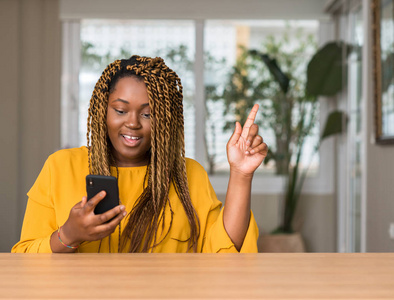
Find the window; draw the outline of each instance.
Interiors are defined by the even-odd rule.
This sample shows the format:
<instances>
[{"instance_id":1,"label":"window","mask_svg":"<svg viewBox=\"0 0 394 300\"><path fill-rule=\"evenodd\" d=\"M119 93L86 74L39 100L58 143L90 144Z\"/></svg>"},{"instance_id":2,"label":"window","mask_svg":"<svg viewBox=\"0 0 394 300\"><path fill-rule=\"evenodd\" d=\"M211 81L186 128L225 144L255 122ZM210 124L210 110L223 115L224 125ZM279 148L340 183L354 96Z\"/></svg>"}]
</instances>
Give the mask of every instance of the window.
<instances>
[{"instance_id":1,"label":"window","mask_svg":"<svg viewBox=\"0 0 394 300\"><path fill-rule=\"evenodd\" d=\"M316 49L318 21L250 20L207 20L205 24L204 52L205 56L205 94L206 116L205 131L206 159L207 163L205 167L210 174L222 173L228 171L228 166L225 149L226 144L232 133L234 121L245 119L253 103L260 103L260 109L257 121L266 143L274 150L276 146L274 128L277 124L266 120L273 119L274 112L270 103L279 91L273 78L269 73L267 66L260 60L253 60L248 50L256 50L276 59L280 67L291 79L291 85L294 90L298 89L303 91L306 81L306 69L307 63ZM305 166L312 162L312 170L316 173L318 166L318 155L310 162L314 146L318 140L318 124L315 125L311 135L306 141L301 162ZM272 159L269 165L257 169L260 174L281 174L280 169L275 167L275 163ZM289 89L288 96L295 98L294 93ZM300 116L293 116L293 122ZM235 70L236 65L241 70ZM233 84L234 80L239 81Z\"/></svg>"},{"instance_id":2,"label":"window","mask_svg":"<svg viewBox=\"0 0 394 300\"><path fill-rule=\"evenodd\" d=\"M87 111L91 95L95 84L106 66L113 61L120 58L127 58L132 55L149 56L159 56L163 58L168 66L180 76L184 90L185 138L187 156L194 158L194 104L193 100L194 94L194 75L193 70L195 42L194 25L193 21L153 21L95 20L82 20L81 25L81 67L79 75L79 83L80 87L79 96L79 137L78 141L79 145L84 144L86 139L86 129Z\"/></svg>"},{"instance_id":3,"label":"window","mask_svg":"<svg viewBox=\"0 0 394 300\"><path fill-rule=\"evenodd\" d=\"M62 117L62 147L77 147L86 143L86 131L87 109L94 86L105 66L117 58L128 57L134 54L163 57L169 67L175 70L181 78L184 89L185 129L186 155L198 160L211 175L211 179L216 191L220 193L226 190L228 170L225 148L228 139L232 133L232 128L226 129L226 121L233 123L235 115L225 114L226 106L222 100L224 90L227 85L233 66L242 53L241 45L246 49L257 49L261 50L269 35L281 40L287 31L288 43L285 50L290 51L299 45L299 41L311 34L317 41L318 21L302 21L288 22L284 21L218 20L195 21L191 20L121 20L89 19L79 21L67 21L63 22L64 38L63 82L62 89L63 96ZM254 187L254 192L269 193L282 192L283 178L272 176L275 172L275 165L271 163L259 169L259 173L266 178L263 184ZM317 175L310 183L306 182L305 189L317 193L326 193L332 190L332 182L318 172L319 159L316 155L312 163L312 168ZM318 125L309 141L303 159L307 163L318 135ZM273 133L268 129L264 129L263 135L268 145L274 145L275 141ZM315 49L306 45L306 53L302 60L306 62ZM79 82L70 81L77 74ZM71 126L78 123L77 129Z\"/></svg>"}]
</instances>

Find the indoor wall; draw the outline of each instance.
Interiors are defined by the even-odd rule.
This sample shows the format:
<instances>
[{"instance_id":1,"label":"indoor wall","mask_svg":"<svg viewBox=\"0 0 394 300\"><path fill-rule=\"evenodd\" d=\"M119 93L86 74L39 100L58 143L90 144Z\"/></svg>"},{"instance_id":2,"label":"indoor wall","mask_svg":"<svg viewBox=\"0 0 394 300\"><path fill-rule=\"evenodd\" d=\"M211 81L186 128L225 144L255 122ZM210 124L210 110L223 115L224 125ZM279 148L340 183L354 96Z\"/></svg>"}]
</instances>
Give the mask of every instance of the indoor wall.
<instances>
[{"instance_id":1,"label":"indoor wall","mask_svg":"<svg viewBox=\"0 0 394 300\"><path fill-rule=\"evenodd\" d=\"M0 52L0 90L1 112L0 123L1 137L0 160L1 164L0 197L0 251L8 253L14 243L18 241L27 198L26 193L34 182L47 156L60 148L60 86L61 40L58 1L46 0L0 0L0 39L1 43Z\"/></svg>"},{"instance_id":2,"label":"indoor wall","mask_svg":"<svg viewBox=\"0 0 394 300\"><path fill-rule=\"evenodd\" d=\"M0 99L1 103L0 118L1 137L0 160L1 175L0 186L0 251L8 252L13 244L18 240L27 199L26 194L32 185L48 155L60 148L60 90L61 46L61 25L59 17L59 1L51 0L0 0L0 69ZM390 240L388 233L388 225L394 221L394 187L392 183L394 164L394 147L377 146L373 141L373 109L371 75L364 75L366 101L365 114L366 118L365 135L368 143L365 150L366 174L364 189L366 200L366 250L376 252L390 252L394 250L394 240ZM299 217L297 221L305 238L307 251L331 252L336 250L336 199L334 195L303 195L299 209ZM277 226L279 217L279 195L253 195L252 207L261 232L267 232ZM261 8L261 17L268 17L267 10L260 6L262 2L272 9L272 17L278 9L272 8L272 1L246 1ZM294 11L307 12L310 6L299 7L309 1L298 1ZM370 72L371 56L367 47L365 66ZM239 1L232 0L226 9L234 9L234 3ZM195 8L207 2L193 1ZM278 5L288 5L290 1L276 1ZM363 6L370 5L370 0L363 0ZM97 7L106 1L96 1ZM210 11L219 11L218 5ZM70 1L76 4L85 1ZM223 200L225 195L220 194L219 198ZM367 14L369 8L364 8ZM319 0L321 10L323 6Z\"/></svg>"}]
</instances>

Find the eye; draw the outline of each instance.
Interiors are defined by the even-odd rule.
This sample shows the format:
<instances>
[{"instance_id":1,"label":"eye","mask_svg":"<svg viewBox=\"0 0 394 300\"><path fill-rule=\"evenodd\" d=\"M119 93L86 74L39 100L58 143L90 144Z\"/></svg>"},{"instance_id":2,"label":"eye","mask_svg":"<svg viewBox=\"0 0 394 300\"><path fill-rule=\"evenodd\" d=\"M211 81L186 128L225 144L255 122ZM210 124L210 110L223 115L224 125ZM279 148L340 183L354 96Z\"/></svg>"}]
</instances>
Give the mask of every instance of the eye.
<instances>
[{"instance_id":1,"label":"eye","mask_svg":"<svg viewBox=\"0 0 394 300\"><path fill-rule=\"evenodd\" d=\"M151 115L152 114L147 113L143 113L141 114L143 118L149 119Z\"/></svg>"},{"instance_id":2,"label":"eye","mask_svg":"<svg viewBox=\"0 0 394 300\"><path fill-rule=\"evenodd\" d=\"M125 112L121 110L115 109L114 109L117 114L121 115L125 114Z\"/></svg>"}]
</instances>

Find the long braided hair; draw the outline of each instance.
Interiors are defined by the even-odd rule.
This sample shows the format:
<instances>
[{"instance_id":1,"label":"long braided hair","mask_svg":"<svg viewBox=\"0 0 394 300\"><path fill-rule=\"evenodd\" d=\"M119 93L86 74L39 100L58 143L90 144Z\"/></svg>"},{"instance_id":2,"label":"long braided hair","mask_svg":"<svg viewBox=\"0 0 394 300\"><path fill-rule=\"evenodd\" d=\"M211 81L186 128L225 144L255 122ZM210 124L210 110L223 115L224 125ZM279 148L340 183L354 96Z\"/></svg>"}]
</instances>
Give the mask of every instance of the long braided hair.
<instances>
[{"instance_id":1,"label":"long braided hair","mask_svg":"<svg viewBox=\"0 0 394 300\"><path fill-rule=\"evenodd\" d=\"M87 133L88 157L90 173L100 175L111 175L110 165L116 165L113 153L113 148L108 136L106 120L109 96L120 77L133 76L143 80L147 88L151 113L151 144L150 159L147 169L144 182L144 189L128 216L128 220L122 235L122 249L130 242L128 252L145 252L152 251L168 233L172 224L173 214L168 196L171 183L173 185L186 213L190 226L189 248L197 253L197 242L200 232L200 225L198 217L191 201L187 182L184 139L183 98L183 90L180 79L175 72L166 66L162 58L158 57L154 58L133 56L128 60L117 60L108 65L97 82L91 98L88 112ZM158 242L157 234L160 224L164 230L165 208L168 203L171 213L170 227L164 237Z\"/></svg>"}]
</instances>

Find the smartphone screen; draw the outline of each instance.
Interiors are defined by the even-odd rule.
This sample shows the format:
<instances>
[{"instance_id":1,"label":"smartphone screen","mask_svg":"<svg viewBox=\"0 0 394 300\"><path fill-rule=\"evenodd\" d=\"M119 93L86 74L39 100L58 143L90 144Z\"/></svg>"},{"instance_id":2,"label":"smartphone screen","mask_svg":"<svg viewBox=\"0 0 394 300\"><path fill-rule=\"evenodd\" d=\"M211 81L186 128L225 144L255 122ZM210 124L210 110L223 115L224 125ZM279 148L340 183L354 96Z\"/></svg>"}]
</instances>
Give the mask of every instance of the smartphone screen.
<instances>
[{"instance_id":1,"label":"smartphone screen","mask_svg":"<svg viewBox=\"0 0 394 300\"><path fill-rule=\"evenodd\" d=\"M104 190L106 194L105 198L100 201L95 208L94 213L97 214L101 214L119 205L119 196L117 178L112 176L96 175L86 175L86 185L87 195L88 201L93 197L100 192Z\"/></svg>"}]
</instances>

